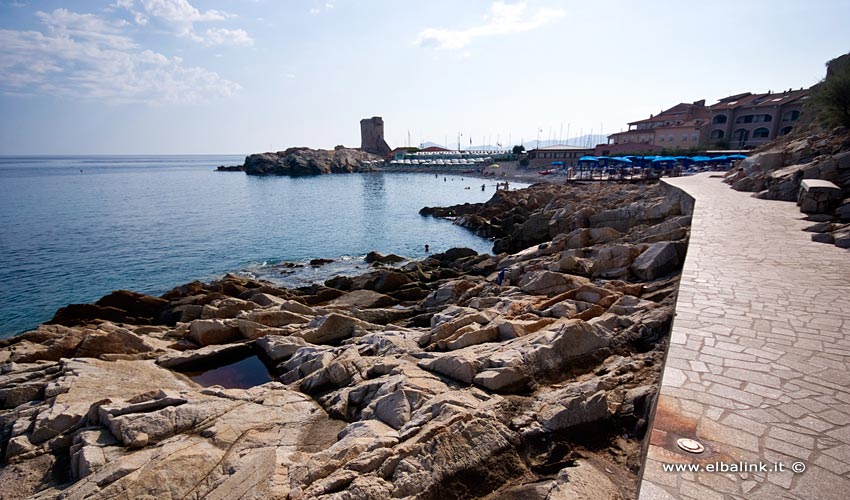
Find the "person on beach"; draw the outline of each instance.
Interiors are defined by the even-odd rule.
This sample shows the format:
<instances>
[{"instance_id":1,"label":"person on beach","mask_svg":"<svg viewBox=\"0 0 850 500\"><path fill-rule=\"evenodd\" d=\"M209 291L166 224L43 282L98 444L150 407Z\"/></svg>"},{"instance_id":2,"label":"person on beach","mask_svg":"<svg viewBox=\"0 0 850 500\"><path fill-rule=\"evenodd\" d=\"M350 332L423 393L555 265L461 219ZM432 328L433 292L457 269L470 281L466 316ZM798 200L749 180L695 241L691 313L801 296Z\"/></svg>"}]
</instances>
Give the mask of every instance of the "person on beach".
<instances>
[{"instance_id":1,"label":"person on beach","mask_svg":"<svg viewBox=\"0 0 850 500\"><path fill-rule=\"evenodd\" d=\"M486 185L487 184L482 184L481 187L482 192L485 191Z\"/></svg>"}]
</instances>

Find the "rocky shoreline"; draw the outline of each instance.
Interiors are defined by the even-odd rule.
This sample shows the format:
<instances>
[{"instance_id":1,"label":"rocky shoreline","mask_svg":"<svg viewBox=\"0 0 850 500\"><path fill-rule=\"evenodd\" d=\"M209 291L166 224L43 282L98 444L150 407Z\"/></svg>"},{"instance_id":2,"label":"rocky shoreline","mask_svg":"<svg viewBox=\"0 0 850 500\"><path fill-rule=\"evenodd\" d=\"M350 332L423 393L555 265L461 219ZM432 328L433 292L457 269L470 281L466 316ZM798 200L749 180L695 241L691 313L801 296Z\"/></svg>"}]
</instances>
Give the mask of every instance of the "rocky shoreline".
<instances>
[{"instance_id":1,"label":"rocky shoreline","mask_svg":"<svg viewBox=\"0 0 850 500\"><path fill-rule=\"evenodd\" d=\"M110 497L352 499L417 498L495 498L532 499L633 498L646 429L660 377L690 223L690 204L661 185L598 185L585 186L540 185L496 194L488 203L424 210L425 215L452 217L459 224L496 239L497 255L480 255L469 249L455 249L395 268L384 267L374 254L374 270L361 276L332 278L324 284L290 290L232 274L211 283L192 282L157 297L118 290L94 303L62 307L49 324L0 343L0 472L5 498ZM259 385L239 379L240 364L251 360L265 372ZM200 385L202 371L220 385Z\"/></svg>"}]
</instances>

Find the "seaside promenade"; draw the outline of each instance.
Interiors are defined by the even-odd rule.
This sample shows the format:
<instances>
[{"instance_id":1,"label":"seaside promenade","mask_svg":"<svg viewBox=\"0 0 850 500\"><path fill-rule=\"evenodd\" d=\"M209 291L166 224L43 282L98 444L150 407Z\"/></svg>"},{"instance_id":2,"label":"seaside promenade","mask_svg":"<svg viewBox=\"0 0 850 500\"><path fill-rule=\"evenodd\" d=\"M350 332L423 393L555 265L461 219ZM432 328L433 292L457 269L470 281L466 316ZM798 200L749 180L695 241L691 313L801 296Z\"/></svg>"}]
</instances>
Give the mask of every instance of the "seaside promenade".
<instances>
[{"instance_id":1,"label":"seaside promenade","mask_svg":"<svg viewBox=\"0 0 850 500\"><path fill-rule=\"evenodd\" d=\"M802 229L810 225L793 203L760 200L736 191L709 174L663 180L687 192L695 201L692 228L656 413L653 420L639 496L640 500L689 499L846 499L850 493L850 251L812 241ZM706 449L692 454L677 447L680 438L694 439ZM712 472L722 469L747 468L748 472Z\"/></svg>"}]
</instances>

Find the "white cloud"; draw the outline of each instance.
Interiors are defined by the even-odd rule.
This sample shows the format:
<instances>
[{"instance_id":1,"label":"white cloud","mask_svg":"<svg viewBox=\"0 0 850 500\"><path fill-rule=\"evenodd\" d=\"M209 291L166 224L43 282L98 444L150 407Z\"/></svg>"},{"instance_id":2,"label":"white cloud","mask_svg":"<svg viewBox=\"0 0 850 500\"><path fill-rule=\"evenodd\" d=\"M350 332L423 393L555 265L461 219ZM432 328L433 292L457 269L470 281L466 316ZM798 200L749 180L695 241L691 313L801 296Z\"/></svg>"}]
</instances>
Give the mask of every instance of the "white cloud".
<instances>
[{"instance_id":1,"label":"white cloud","mask_svg":"<svg viewBox=\"0 0 850 500\"><path fill-rule=\"evenodd\" d=\"M249 46L253 45L253 41L246 31L241 29L211 28L203 32L196 31L194 24L199 23L222 21L236 16L222 11L212 9L206 11L202 11L193 6L186 0L117 0L115 6L125 9L132 14L136 24L143 26L155 23L175 33L179 36L188 38L208 46L227 45Z\"/></svg>"},{"instance_id":2,"label":"white cloud","mask_svg":"<svg viewBox=\"0 0 850 500\"><path fill-rule=\"evenodd\" d=\"M328 11L334 8L334 3L332 2L327 2L322 6L320 6L314 7L309 10L309 14L313 15L317 15L325 11Z\"/></svg>"},{"instance_id":3,"label":"white cloud","mask_svg":"<svg viewBox=\"0 0 850 500\"><path fill-rule=\"evenodd\" d=\"M40 12L36 14L46 26L45 31L0 30L0 91L7 94L44 94L65 97L94 99L112 102L141 102L151 104L199 103L218 97L231 95L239 89L239 85L203 68L187 66L182 59L143 49L120 31L121 23L108 21L92 14L78 14L62 8L49 13Z\"/></svg>"},{"instance_id":4,"label":"white cloud","mask_svg":"<svg viewBox=\"0 0 850 500\"><path fill-rule=\"evenodd\" d=\"M231 16L221 11L211 10L203 12L193 6L186 0L117 0L115 5L126 9L132 13L137 23L143 25L147 24L151 18L157 18L173 25L183 30L191 30L193 23L198 22L221 21Z\"/></svg>"},{"instance_id":5,"label":"white cloud","mask_svg":"<svg viewBox=\"0 0 850 500\"><path fill-rule=\"evenodd\" d=\"M559 18L563 17L566 13L561 9L540 8L531 16L524 16L528 5L524 2L512 4L497 1L492 4L490 13L485 16L485 24L469 28L456 30L433 28L428 28L420 32L416 43L422 47L433 46L443 49L461 49L477 38L518 33L533 30Z\"/></svg>"},{"instance_id":6,"label":"white cloud","mask_svg":"<svg viewBox=\"0 0 850 500\"><path fill-rule=\"evenodd\" d=\"M191 38L208 46L228 45L239 46L251 46L254 42L247 32L241 29L232 30L224 28L210 28L202 35L192 33Z\"/></svg>"}]
</instances>

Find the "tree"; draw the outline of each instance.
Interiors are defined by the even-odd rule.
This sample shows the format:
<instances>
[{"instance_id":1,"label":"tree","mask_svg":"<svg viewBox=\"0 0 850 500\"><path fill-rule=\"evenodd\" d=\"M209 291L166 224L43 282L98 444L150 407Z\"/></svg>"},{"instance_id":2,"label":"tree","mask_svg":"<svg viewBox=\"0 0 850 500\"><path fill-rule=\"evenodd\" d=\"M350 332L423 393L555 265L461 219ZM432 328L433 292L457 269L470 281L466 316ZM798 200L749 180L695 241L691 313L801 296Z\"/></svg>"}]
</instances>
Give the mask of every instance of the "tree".
<instances>
[{"instance_id":1,"label":"tree","mask_svg":"<svg viewBox=\"0 0 850 500\"><path fill-rule=\"evenodd\" d=\"M830 126L841 125L850 128L850 60L846 60L847 56L829 62L829 70L825 79L812 89L812 99L819 113L820 118Z\"/></svg>"},{"instance_id":2,"label":"tree","mask_svg":"<svg viewBox=\"0 0 850 500\"><path fill-rule=\"evenodd\" d=\"M512 153L515 155L519 155L525 151L525 149L523 145L514 145L512 149Z\"/></svg>"}]
</instances>

